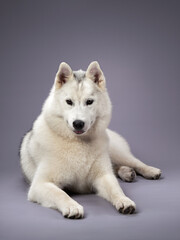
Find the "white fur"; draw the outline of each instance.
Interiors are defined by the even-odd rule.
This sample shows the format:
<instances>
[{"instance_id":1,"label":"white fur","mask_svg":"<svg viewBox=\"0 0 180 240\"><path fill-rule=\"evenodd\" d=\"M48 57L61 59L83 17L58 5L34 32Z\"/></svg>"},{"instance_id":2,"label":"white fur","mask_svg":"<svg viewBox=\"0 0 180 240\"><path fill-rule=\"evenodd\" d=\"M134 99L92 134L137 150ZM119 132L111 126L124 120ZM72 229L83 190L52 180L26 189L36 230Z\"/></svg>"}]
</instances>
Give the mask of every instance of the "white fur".
<instances>
[{"instance_id":1,"label":"white fur","mask_svg":"<svg viewBox=\"0 0 180 240\"><path fill-rule=\"evenodd\" d=\"M67 63L61 63L57 73L54 84L47 99L44 104L41 113L34 123L32 130L25 135L22 143L20 152L22 169L25 175L31 184L28 195L28 199L39 203L46 207L58 209L65 216L71 218L81 218L84 214L83 207L66 194L63 189L67 188L74 191L83 192L95 191L99 195L111 202L115 206L117 210L123 213L132 213L135 209L135 203L124 194L113 172L112 163L116 170L116 172L124 181L132 181L135 176L135 171L147 178L159 178L161 173L160 170L146 165L133 156L126 141L119 135L107 129L111 116L111 103L105 85L105 79L102 70L97 62L92 62L89 66L86 72L80 71L73 72ZM78 119L85 123L82 134L76 134L74 131L73 122ZM88 99L95 100L90 106L85 103ZM72 99L73 105L67 104L66 99Z\"/></svg>"}]
</instances>

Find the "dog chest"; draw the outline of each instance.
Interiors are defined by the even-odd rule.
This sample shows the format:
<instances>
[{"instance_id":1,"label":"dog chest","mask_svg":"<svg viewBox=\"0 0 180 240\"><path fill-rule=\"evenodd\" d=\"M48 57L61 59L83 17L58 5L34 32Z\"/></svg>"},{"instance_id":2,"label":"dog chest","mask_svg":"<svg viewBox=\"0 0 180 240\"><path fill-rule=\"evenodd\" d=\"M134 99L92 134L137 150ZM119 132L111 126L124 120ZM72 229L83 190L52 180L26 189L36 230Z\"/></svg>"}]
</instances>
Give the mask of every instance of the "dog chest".
<instances>
[{"instance_id":1,"label":"dog chest","mask_svg":"<svg viewBox=\"0 0 180 240\"><path fill-rule=\"evenodd\" d=\"M100 153L100 149L90 145L86 144L79 144L76 143L72 144L67 144L56 153L56 158L55 169L57 178L56 180L63 185L73 186L77 188L82 188L82 189L86 188L87 183L89 174L92 167L95 161L98 161L98 157Z\"/></svg>"}]
</instances>

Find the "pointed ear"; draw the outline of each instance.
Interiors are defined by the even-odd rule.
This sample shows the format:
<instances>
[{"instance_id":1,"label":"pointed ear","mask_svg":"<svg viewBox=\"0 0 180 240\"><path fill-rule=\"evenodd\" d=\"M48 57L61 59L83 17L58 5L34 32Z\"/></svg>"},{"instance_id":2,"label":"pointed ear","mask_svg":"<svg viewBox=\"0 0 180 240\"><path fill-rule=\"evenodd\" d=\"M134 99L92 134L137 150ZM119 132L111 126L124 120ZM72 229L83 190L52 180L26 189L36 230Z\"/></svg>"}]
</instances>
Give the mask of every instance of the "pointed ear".
<instances>
[{"instance_id":1,"label":"pointed ear","mask_svg":"<svg viewBox=\"0 0 180 240\"><path fill-rule=\"evenodd\" d=\"M105 88L105 78L98 62L96 61L92 62L91 62L87 69L86 74L86 76L92 80L92 81L98 85L98 87L103 88L101 89Z\"/></svg>"},{"instance_id":2,"label":"pointed ear","mask_svg":"<svg viewBox=\"0 0 180 240\"><path fill-rule=\"evenodd\" d=\"M69 80L72 75L72 70L68 64L64 62L62 62L59 67L59 69L56 75L55 80L55 86L57 90L59 88Z\"/></svg>"}]
</instances>

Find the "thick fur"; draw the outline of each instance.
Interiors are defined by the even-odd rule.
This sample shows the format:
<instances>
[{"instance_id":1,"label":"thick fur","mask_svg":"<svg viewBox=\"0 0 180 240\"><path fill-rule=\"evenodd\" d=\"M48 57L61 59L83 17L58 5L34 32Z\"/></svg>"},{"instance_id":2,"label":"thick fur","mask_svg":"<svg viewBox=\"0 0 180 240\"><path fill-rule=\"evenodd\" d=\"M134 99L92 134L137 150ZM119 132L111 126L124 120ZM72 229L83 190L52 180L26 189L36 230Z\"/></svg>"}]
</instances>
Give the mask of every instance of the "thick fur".
<instances>
[{"instance_id":1,"label":"thick fur","mask_svg":"<svg viewBox=\"0 0 180 240\"><path fill-rule=\"evenodd\" d=\"M20 154L22 170L30 183L30 188L28 194L29 201L37 202L46 207L58 209L65 217L72 218L80 218L84 216L84 212L83 207L71 198L63 189L68 189L82 193L93 191L113 204L119 212L126 214L130 214L134 212L136 207L134 202L125 196L115 176L116 173L123 181L133 181L137 173L149 179L158 179L162 172L156 168L148 166L133 156L127 143L121 136L107 128L111 117L111 104L106 87L104 75L98 63L93 61L89 66L86 72L81 70L73 72L68 64L61 63L55 78L55 81L50 93L43 106L42 111L34 123L32 130L27 133L24 138L21 145ZM81 120L84 125L80 132L75 129L74 124L75 120Z\"/></svg>"}]
</instances>

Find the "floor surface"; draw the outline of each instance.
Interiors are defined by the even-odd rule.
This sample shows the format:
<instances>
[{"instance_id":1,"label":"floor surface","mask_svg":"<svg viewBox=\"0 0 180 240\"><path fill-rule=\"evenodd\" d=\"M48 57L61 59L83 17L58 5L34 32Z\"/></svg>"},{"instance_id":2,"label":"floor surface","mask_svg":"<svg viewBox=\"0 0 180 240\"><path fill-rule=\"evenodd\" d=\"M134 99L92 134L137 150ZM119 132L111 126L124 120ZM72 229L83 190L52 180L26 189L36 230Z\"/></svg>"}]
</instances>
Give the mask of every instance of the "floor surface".
<instances>
[{"instance_id":1,"label":"floor surface","mask_svg":"<svg viewBox=\"0 0 180 240\"><path fill-rule=\"evenodd\" d=\"M125 193L135 201L137 205L137 212L132 215L123 215L118 213L110 203L93 194L87 195L74 195L73 198L83 205L85 210L85 218L81 220L70 220L63 218L61 214L56 210L48 209L27 201L26 196L28 187L21 176L17 174L10 177L1 176L0 185L1 192L0 205L0 239L3 240L37 240L60 239L67 240L71 239L76 240L80 239L89 240L94 239L98 240L102 239L145 240L155 239L172 240L179 240L180 236L180 212L179 208L180 196L178 192L180 181L178 172L164 172L161 179L152 181L143 179L139 175L134 183L127 183L119 181Z\"/></svg>"}]
</instances>

